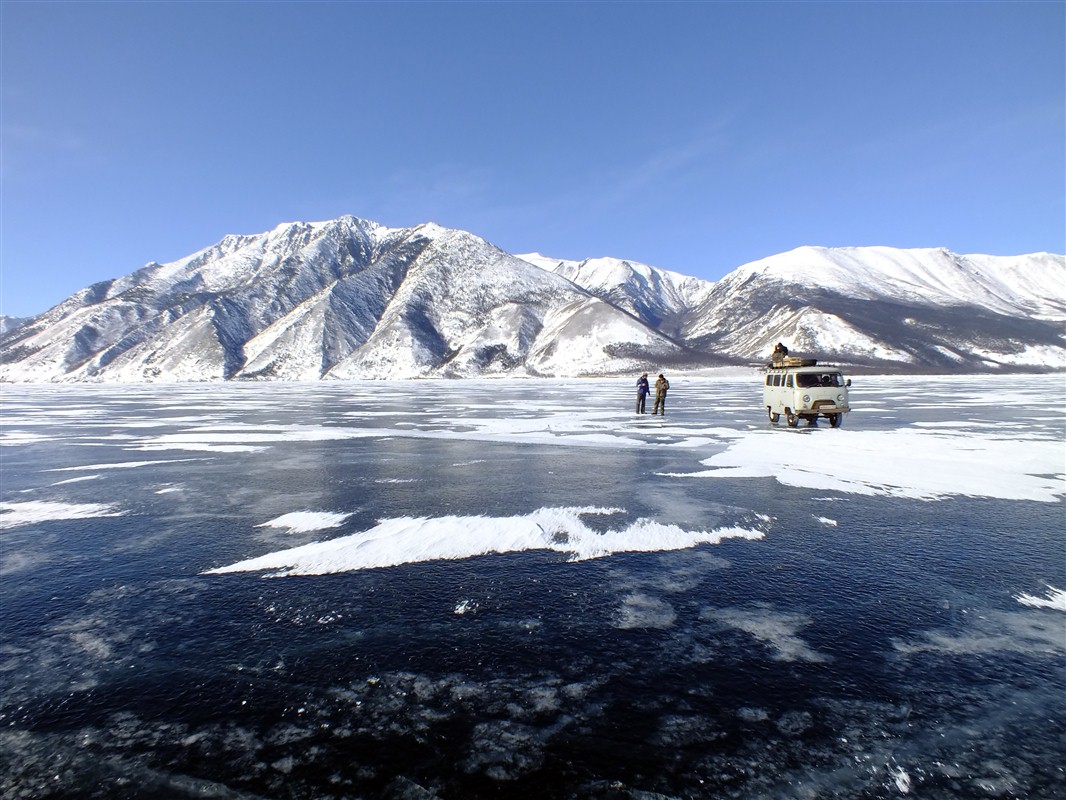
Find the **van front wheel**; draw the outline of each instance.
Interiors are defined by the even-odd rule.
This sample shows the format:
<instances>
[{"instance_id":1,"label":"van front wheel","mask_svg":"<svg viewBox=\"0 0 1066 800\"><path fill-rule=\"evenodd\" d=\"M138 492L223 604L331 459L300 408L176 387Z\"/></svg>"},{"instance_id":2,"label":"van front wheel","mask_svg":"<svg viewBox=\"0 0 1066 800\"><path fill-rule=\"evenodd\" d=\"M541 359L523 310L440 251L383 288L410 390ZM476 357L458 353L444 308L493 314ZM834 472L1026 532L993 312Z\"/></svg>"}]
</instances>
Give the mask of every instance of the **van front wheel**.
<instances>
[{"instance_id":1,"label":"van front wheel","mask_svg":"<svg viewBox=\"0 0 1066 800\"><path fill-rule=\"evenodd\" d=\"M770 422L776 424L780 418L780 414L772 411L770 407L767 407L768 415Z\"/></svg>"},{"instance_id":2,"label":"van front wheel","mask_svg":"<svg viewBox=\"0 0 1066 800\"><path fill-rule=\"evenodd\" d=\"M831 428L837 428L841 426L843 422L843 414L841 413L829 414L828 416Z\"/></svg>"},{"instance_id":3,"label":"van front wheel","mask_svg":"<svg viewBox=\"0 0 1066 800\"><path fill-rule=\"evenodd\" d=\"M786 420L788 427L793 428L797 427L799 419L798 416L790 412L786 412Z\"/></svg>"}]
</instances>

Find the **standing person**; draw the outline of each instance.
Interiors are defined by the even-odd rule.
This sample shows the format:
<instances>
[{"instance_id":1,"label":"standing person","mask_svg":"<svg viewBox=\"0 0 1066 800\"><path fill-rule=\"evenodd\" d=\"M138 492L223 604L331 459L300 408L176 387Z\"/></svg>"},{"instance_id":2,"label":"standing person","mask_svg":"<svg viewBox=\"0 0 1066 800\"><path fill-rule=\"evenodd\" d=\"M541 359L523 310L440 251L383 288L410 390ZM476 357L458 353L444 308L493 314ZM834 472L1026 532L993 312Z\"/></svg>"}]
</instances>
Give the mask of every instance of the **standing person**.
<instances>
[{"instance_id":1,"label":"standing person","mask_svg":"<svg viewBox=\"0 0 1066 800\"><path fill-rule=\"evenodd\" d=\"M655 384L656 393L653 411L653 415L658 413L665 417L665 401L667 392L669 388L669 381L660 373Z\"/></svg>"},{"instance_id":2,"label":"standing person","mask_svg":"<svg viewBox=\"0 0 1066 800\"><path fill-rule=\"evenodd\" d=\"M647 373L643 373L637 382L637 391L636 414L645 414L645 404L646 396L649 391L649 383Z\"/></svg>"}]
</instances>

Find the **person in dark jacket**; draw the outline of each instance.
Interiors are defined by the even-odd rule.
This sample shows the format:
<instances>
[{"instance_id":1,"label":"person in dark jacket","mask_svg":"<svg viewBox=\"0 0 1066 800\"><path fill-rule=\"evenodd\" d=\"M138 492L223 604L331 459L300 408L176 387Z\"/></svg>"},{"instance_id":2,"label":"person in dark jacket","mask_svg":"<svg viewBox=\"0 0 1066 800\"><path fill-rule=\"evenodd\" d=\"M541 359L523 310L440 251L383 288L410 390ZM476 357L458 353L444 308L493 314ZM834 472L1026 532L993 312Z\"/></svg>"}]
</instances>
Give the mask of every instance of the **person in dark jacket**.
<instances>
[{"instance_id":1,"label":"person in dark jacket","mask_svg":"<svg viewBox=\"0 0 1066 800\"><path fill-rule=\"evenodd\" d=\"M663 374L659 374L655 384L656 394L653 410L653 414L659 414L665 416L665 401L667 392L669 388L669 381L665 378Z\"/></svg>"},{"instance_id":2,"label":"person in dark jacket","mask_svg":"<svg viewBox=\"0 0 1066 800\"><path fill-rule=\"evenodd\" d=\"M647 373L643 373L637 382L637 391L636 414L645 414L645 405L646 397L649 392L649 385Z\"/></svg>"}]
</instances>

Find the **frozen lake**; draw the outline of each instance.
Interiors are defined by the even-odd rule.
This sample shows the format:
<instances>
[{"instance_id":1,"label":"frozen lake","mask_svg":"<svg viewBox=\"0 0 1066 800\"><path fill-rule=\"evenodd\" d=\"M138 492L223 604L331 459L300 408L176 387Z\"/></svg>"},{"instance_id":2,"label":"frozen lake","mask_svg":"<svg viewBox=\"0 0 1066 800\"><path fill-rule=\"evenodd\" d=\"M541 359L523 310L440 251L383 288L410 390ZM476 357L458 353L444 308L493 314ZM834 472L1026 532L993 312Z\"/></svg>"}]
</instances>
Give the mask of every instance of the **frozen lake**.
<instances>
[{"instance_id":1,"label":"frozen lake","mask_svg":"<svg viewBox=\"0 0 1066 800\"><path fill-rule=\"evenodd\" d=\"M859 377L852 388L852 410L841 429L772 426L761 409L759 378L674 378L665 419L633 416L633 380L2 387L0 535L0 796L7 798L783 798L1066 797L1066 385L1061 376Z\"/></svg>"}]
</instances>

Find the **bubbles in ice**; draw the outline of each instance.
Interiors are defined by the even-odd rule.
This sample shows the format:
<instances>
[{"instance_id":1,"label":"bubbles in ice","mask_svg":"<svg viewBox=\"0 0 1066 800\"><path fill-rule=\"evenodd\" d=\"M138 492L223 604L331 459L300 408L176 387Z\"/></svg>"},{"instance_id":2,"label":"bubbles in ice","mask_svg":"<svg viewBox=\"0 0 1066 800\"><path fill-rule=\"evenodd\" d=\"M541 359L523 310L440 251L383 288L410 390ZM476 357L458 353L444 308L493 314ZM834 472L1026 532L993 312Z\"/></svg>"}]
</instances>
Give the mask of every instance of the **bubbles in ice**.
<instances>
[{"instance_id":1,"label":"bubbles in ice","mask_svg":"<svg viewBox=\"0 0 1066 800\"><path fill-rule=\"evenodd\" d=\"M661 599L640 592L627 595L616 614L613 626L620 629L664 629L672 627L676 620L677 615L673 606Z\"/></svg>"},{"instance_id":2,"label":"bubbles in ice","mask_svg":"<svg viewBox=\"0 0 1066 800\"><path fill-rule=\"evenodd\" d=\"M830 661L829 657L812 649L799 635L799 631L812 624L812 619L805 614L777 611L765 604L760 604L753 608L708 608L701 611L701 619L718 622L750 634L757 640L769 645L774 650L774 659L782 661L801 661L820 663Z\"/></svg>"}]
</instances>

